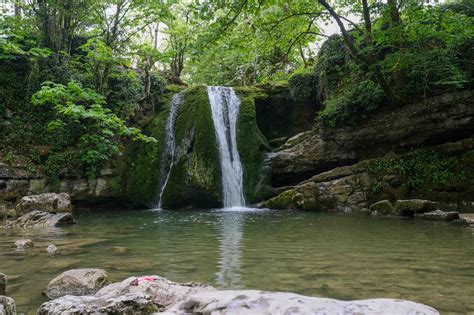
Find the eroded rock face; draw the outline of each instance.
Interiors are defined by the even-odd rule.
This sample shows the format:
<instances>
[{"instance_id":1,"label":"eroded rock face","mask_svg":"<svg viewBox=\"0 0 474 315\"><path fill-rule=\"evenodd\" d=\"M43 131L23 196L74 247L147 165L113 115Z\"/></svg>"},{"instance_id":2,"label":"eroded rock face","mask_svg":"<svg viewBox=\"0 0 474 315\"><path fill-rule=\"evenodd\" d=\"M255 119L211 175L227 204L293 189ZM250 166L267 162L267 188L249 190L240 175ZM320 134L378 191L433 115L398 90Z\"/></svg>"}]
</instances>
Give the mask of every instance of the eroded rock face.
<instances>
[{"instance_id":1,"label":"eroded rock face","mask_svg":"<svg viewBox=\"0 0 474 315\"><path fill-rule=\"evenodd\" d=\"M366 163L360 163L357 165L337 168L331 171L319 174L297 185L262 203L263 207L279 209L313 210L320 211L334 211L347 213L370 207L368 197L372 186L371 180L366 171Z\"/></svg>"},{"instance_id":2,"label":"eroded rock face","mask_svg":"<svg viewBox=\"0 0 474 315\"><path fill-rule=\"evenodd\" d=\"M17 216L20 216L28 212L35 210L39 210L44 212L53 213L58 213L71 212L71 201L70 196L66 193L45 193L43 194L26 196L21 198L17 203L16 208Z\"/></svg>"},{"instance_id":3,"label":"eroded rock face","mask_svg":"<svg viewBox=\"0 0 474 315\"><path fill-rule=\"evenodd\" d=\"M51 281L48 285L45 294L51 299L55 299L67 295L93 295L103 287L109 283L107 273L101 269L86 268L82 269L76 269L65 271Z\"/></svg>"},{"instance_id":4,"label":"eroded rock face","mask_svg":"<svg viewBox=\"0 0 474 315\"><path fill-rule=\"evenodd\" d=\"M316 129L297 136L290 140L278 151L271 155L272 177L272 183L276 186L293 185L314 175L337 167L356 163L358 161L381 156L390 151L397 152L403 152L410 148L426 144L430 145L462 139L474 132L474 109L472 105L473 91L465 91L460 93L443 95L376 114L364 125L342 127L337 129Z\"/></svg>"},{"instance_id":5,"label":"eroded rock face","mask_svg":"<svg viewBox=\"0 0 474 315\"><path fill-rule=\"evenodd\" d=\"M377 299L353 301L343 301L325 298L308 297L291 293L273 292L268 292L253 290L231 290L227 291L208 292L195 294L187 297L186 299L167 310L162 314L283 314L401 314L423 314L427 315L436 314L440 314L434 309L425 305L403 300L387 299Z\"/></svg>"},{"instance_id":6,"label":"eroded rock face","mask_svg":"<svg viewBox=\"0 0 474 315\"><path fill-rule=\"evenodd\" d=\"M9 228L37 228L54 227L72 225L77 223L72 216L71 213L63 213L53 214L45 212L39 211L33 211L26 214L15 220L7 222L6 226Z\"/></svg>"},{"instance_id":7,"label":"eroded rock face","mask_svg":"<svg viewBox=\"0 0 474 315\"><path fill-rule=\"evenodd\" d=\"M42 304L38 310L38 314L49 314L72 313L77 312L82 314L99 313L130 314L159 312L163 310L193 294L204 292L215 292L216 290L212 287L194 283L176 283L160 277L154 276L147 276L143 277L132 277L120 282L111 284L104 287L92 296L74 296L68 295Z\"/></svg>"}]
</instances>

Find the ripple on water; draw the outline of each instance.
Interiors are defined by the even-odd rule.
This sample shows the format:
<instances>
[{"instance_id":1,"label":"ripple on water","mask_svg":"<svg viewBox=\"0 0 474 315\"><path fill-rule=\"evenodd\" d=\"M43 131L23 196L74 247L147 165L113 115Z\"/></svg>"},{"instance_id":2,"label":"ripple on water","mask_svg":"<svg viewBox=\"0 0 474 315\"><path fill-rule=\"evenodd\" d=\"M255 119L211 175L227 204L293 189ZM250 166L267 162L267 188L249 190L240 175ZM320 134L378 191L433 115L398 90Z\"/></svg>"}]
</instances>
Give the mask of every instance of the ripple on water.
<instances>
[{"instance_id":1,"label":"ripple on water","mask_svg":"<svg viewBox=\"0 0 474 315\"><path fill-rule=\"evenodd\" d=\"M89 267L105 268L114 280L120 280L132 275L157 274L178 281L197 281L228 289L247 288L287 291L303 294L345 299L360 299L381 297L409 299L431 305L443 312L472 312L472 285L474 278L474 235L468 230L443 224L419 223L414 221L348 217L323 214L239 208L193 211L85 211L76 213L80 224L74 227L36 233L0 231L0 270L9 276L8 294L16 299L19 312L34 314L39 304L45 299L41 293L51 279L61 272L70 268ZM31 238L37 246L24 252L15 251L14 241L24 237ZM45 250L50 243L58 246L58 253L51 257Z\"/></svg>"}]
</instances>

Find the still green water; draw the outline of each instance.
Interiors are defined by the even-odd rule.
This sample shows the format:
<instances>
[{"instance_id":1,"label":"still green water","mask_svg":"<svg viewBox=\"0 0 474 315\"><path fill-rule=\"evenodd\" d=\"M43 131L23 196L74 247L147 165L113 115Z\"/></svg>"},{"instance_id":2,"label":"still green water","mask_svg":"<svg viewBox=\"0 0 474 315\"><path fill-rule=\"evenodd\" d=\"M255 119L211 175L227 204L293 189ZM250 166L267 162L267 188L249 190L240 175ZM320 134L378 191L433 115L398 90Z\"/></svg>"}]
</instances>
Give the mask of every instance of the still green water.
<instances>
[{"instance_id":1,"label":"still green water","mask_svg":"<svg viewBox=\"0 0 474 315\"><path fill-rule=\"evenodd\" d=\"M459 313L474 312L474 231L449 224L405 220L341 216L325 214L280 211L225 212L216 210L200 211L149 211L135 210L95 211L81 210L74 214L79 222L77 226L37 233L0 230L0 272L6 273L10 279L6 293L16 299L18 312L33 313L45 299L42 292L50 280L61 272L72 268L93 267L106 269L115 282L134 275L156 274L175 281L191 281L207 283L225 289L257 289L294 292L302 294L343 299L359 299L383 297L408 299L433 306L444 313ZM22 237L32 238L36 247L24 252L17 251L12 243ZM60 250L52 257L45 251L48 244L56 244Z\"/></svg>"}]
</instances>

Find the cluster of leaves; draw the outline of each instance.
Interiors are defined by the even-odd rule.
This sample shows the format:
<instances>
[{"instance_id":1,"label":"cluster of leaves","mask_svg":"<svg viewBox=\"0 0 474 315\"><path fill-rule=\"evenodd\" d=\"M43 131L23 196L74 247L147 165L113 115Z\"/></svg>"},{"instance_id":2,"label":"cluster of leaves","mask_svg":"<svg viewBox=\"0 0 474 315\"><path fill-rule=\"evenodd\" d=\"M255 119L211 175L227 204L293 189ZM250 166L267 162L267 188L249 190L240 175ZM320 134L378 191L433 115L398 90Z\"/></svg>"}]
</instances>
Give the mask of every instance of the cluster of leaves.
<instances>
[{"instance_id":1,"label":"cluster of leaves","mask_svg":"<svg viewBox=\"0 0 474 315\"><path fill-rule=\"evenodd\" d=\"M368 168L369 172L376 175L382 175L390 173L395 173L402 176L406 179L406 184L409 189L415 191L426 185L433 187L445 186L449 181L462 181L465 177L465 173L455 171L459 160L452 157L447 157L430 149L416 149L400 157L380 159L372 162ZM379 191L384 185L383 181L378 181L374 187L374 191Z\"/></svg>"},{"instance_id":2,"label":"cluster of leaves","mask_svg":"<svg viewBox=\"0 0 474 315\"><path fill-rule=\"evenodd\" d=\"M52 149L52 153L46 164L50 176L58 175L60 170L56 168L67 160L71 169L84 169L87 175L95 175L97 166L118 152L118 142L117 136L125 136L149 142L157 140L143 135L138 129L127 127L122 120L110 110L106 108L105 98L91 89L82 87L79 83L73 81L65 85L45 82L40 90L32 96L32 105L53 108L54 117L47 126L47 130L57 139Z\"/></svg>"}]
</instances>

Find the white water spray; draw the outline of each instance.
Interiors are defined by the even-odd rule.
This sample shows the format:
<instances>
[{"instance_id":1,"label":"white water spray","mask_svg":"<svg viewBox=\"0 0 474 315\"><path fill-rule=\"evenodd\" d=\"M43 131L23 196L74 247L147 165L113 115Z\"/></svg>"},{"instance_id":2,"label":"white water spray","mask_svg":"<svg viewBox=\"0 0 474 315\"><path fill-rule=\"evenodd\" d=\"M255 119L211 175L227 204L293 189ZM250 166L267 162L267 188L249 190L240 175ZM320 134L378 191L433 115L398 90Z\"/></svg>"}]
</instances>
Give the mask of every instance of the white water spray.
<instances>
[{"instance_id":1,"label":"white water spray","mask_svg":"<svg viewBox=\"0 0 474 315\"><path fill-rule=\"evenodd\" d=\"M208 94L212 112L212 116L219 149L222 176L222 180L224 203L224 208L237 207L245 207L245 200L243 192L243 171L237 146L236 135L236 125L240 107L240 100L237 96L232 88L228 87L208 86Z\"/></svg>"},{"instance_id":2,"label":"white water spray","mask_svg":"<svg viewBox=\"0 0 474 315\"><path fill-rule=\"evenodd\" d=\"M174 129L175 124L177 115L179 108L183 102L184 98L184 93L178 93L173 96L166 124L166 140L165 149L163 153L161 169L162 171L166 171L166 176L161 178L160 183L160 191L159 198L157 206L158 210L162 208L162 200L163 194L170 178L172 168L175 162L176 148Z\"/></svg>"}]
</instances>

